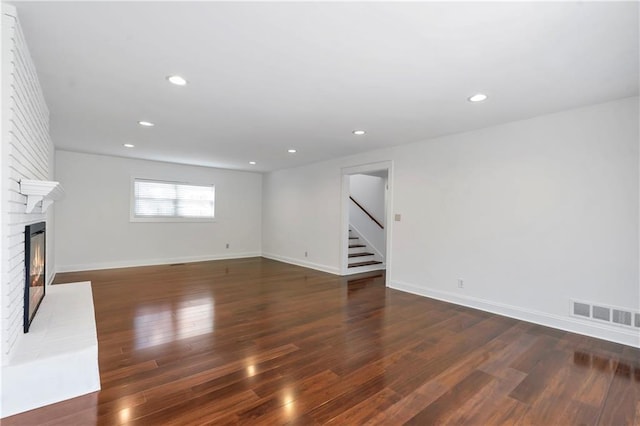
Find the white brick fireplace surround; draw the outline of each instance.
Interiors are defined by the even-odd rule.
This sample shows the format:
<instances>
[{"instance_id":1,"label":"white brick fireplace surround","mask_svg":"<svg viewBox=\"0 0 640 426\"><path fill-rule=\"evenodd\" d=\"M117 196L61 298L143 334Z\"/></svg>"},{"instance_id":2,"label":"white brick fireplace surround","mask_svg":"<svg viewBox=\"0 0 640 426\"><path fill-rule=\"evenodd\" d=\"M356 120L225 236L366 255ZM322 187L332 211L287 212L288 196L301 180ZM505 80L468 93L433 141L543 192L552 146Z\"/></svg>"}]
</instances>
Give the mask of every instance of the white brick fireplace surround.
<instances>
[{"instance_id":1,"label":"white brick fireplace surround","mask_svg":"<svg viewBox=\"0 0 640 426\"><path fill-rule=\"evenodd\" d=\"M96 330L90 283L47 286L45 296L27 334L23 334L23 313L25 274L24 232L27 225L43 221L47 222L46 283L52 282L55 262L52 246L55 240L52 208L43 213L42 200L33 200L31 210L27 209L27 196L21 193L21 181L51 181L53 177L53 145L49 132L49 113L14 7L2 3L2 143L0 147L1 234L0 247L1 355L2 369L0 418L17 413L98 390L100 385L98 367Z\"/></svg>"}]
</instances>

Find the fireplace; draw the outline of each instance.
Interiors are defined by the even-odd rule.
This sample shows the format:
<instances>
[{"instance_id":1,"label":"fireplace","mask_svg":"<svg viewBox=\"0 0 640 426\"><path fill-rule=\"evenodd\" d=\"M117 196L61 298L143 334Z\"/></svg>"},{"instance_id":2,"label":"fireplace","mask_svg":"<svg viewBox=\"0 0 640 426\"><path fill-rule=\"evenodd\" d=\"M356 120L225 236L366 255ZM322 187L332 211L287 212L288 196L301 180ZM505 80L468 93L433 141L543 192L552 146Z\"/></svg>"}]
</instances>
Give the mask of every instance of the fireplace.
<instances>
[{"instance_id":1,"label":"fireplace","mask_svg":"<svg viewBox=\"0 0 640 426\"><path fill-rule=\"evenodd\" d=\"M28 332L31 323L45 295L45 287L46 243L45 237L46 223L41 222L25 226L25 280L24 303L24 333Z\"/></svg>"}]
</instances>

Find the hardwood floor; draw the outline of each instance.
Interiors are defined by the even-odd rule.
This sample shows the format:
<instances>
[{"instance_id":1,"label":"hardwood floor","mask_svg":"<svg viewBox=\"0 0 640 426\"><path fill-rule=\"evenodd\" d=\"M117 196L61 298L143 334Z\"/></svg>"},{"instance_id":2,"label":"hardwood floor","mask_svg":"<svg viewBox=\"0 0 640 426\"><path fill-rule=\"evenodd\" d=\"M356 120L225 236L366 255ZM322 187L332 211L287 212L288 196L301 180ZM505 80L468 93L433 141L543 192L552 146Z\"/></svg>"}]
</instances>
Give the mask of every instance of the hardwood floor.
<instances>
[{"instance_id":1,"label":"hardwood floor","mask_svg":"<svg viewBox=\"0 0 640 426\"><path fill-rule=\"evenodd\" d=\"M362 424L409 425L452 424L488 425L507 424L562 425L580 424L627 425L640 424L640 350L539 326L385 288L383 275L379 272L344 278L260 258L234 260L61 274L57 274L56 283L92 280L98 335L102 391L4 419L1 425L88 425L321 424L356 425Z\"/></svg>"}]
</instances>

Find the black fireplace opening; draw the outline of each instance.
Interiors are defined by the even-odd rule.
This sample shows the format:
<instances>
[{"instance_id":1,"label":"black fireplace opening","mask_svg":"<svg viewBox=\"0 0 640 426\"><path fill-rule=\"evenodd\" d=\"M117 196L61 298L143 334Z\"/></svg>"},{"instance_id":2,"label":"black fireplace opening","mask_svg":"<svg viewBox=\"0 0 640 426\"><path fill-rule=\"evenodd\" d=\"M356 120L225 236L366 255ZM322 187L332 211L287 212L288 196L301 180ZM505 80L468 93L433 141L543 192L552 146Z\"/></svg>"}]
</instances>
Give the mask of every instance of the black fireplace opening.
<instances>
[{"instance_id":1,"label":"black fireplace opening","mask_svg":"<svg viewBox=\"0 0 640 426\"><path fill-rule=\"evenodd\" d=\"M25 280L24 303L24 333L27 333L35 315L45 295L45 277L46 255L46 225L45 221L25 226Z\"/></svg>"}]
</instances>

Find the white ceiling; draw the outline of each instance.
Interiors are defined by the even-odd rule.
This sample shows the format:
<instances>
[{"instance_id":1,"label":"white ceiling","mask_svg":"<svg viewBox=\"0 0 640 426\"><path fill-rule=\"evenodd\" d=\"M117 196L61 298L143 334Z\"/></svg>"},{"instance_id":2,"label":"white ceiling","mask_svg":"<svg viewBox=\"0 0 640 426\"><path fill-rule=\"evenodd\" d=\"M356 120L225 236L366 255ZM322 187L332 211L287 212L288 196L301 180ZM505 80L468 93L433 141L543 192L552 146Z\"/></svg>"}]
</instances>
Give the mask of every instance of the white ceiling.
<instances>
[{"instance_id":1,"label":"white ceiling","mask_svg":"<svg viewBox=\"0 0 640 426\"><path fill-rule=\"evenodd\" d=\"M246 170L268 171L474 129L638 94L639 58L638 3L482 3L347 3L79 2L14 2L51 112L52 139L59 149ZM164 78L179 73L191 83L184 87L172 86ZM488 101L473 105L465 99L476 92L488 93ZM140 128L138 119L156 122L154 128ZM353 136L353 129L366 129L366 136ZM123 148L123 142L136 144L134 149ZM287 148L297 148L298 154L287 154Z\"/></svg>"}]
</instances>

